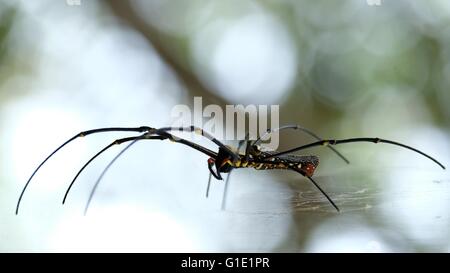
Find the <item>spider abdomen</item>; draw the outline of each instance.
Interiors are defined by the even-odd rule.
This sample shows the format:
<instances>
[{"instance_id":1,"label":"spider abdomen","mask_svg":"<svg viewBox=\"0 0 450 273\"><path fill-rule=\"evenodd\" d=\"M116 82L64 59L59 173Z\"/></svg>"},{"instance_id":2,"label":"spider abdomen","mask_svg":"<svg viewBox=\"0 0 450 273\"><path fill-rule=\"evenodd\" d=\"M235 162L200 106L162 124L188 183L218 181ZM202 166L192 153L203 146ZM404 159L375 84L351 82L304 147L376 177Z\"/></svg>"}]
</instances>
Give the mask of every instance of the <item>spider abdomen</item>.
<instances>
[{"instance_id":1,"label":"spider abdomen","mask_svg":"<svg viewBox=\"0 0 450 273\"><path fill-rule=\"evenodd\" d=\"M319 163L319 160L317 156L301 156L292 155L288 156L274 157L267 160L254 160L252 159L248 160L242 159L235 162L231 163L233 168L253 168L257 170L263 170L282 169L280 170L293 169L300 170L307 176L311 177L313 174Z\"/></svg>"}]
</instances>

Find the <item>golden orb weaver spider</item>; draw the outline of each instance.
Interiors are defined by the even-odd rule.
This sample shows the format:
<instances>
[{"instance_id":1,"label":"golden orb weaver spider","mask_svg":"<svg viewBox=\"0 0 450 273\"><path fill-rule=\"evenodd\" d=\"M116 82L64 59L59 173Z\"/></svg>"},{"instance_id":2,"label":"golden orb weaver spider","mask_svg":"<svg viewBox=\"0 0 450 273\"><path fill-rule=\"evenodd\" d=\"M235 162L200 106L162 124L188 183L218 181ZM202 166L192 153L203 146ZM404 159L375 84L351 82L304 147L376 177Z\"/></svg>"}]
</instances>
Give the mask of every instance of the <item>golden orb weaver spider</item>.
<instances>
[{"instance_id":1,"label":"golden orb weaver spider","mask_svg":"<svg viewBox=\"0 0 450 273\"><path fill-rule=\"evenodd\" d=\"M334 202L312 177L319 163L319 158L314 155L293 155L292 153L316 146L327 146L348 164L349 161L331 145L360 142L383 143L398 146L415 152L431 160L445 170L444 165L432 157L417 149L401 143L386 139L365 137L342 139L322 139L306 128L296 125L287 125L279 128L267 130L266 134L253 141L247 139L240 141L237 153L202 129L194 126L184 127L166 127L158 129L146 126L136 127L117 127L101 128L80 132L62 144L41 162L32 174L21 191L16 207L16 214L18 214L21 202L24 194L32 179L40 168L57 152L75 139L93 134L107 132L133 132L142 133L142 135L117 139L105 147L86 162L73 179L66 191L62 203L64 204L72 186L83 170L97 157L111 147L126 142L130 142L124 149L120 151L106 167L97 180L91 192L85 208L86 213L98 185L104 175L111 165L131 146L139 140L169 140L186 145L208 156L207 162L210 175L207 186L206 198L208 194L212 175L219 180L223 180L221 173L229 173L225 182L224 196L222 202L222 209L225 205L227 187L231 170L239 168L252 168L259 170L281 169L294 171L304 176L311 181L314 185L327 199L338 212L339 208ZM283 151L262 151L259 145L264 137L271 133L286 129L294 129L299 130L315 138L318 141ZM218 146L218 153L191 141L172 135L169 131L183 131L196 133L208 139ZM246 147L244 155L238 152L245 141Z\"/></svg>"}]
</instances>

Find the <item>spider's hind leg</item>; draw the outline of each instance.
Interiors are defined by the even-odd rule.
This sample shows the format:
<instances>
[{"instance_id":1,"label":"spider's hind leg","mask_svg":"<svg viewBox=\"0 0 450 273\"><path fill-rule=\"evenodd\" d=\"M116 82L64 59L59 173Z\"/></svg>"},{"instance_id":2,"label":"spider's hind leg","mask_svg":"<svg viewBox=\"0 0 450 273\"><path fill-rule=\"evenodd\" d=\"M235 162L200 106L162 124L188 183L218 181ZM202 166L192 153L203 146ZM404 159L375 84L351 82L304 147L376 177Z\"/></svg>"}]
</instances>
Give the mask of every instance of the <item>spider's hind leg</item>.
<instances>
[{"instance_id":1,"label":"spider's hind leg","mask_svg":"<svg viewBox=\"0 0 450 273\"><path fill-rule=\"evenodd\" d=\"M335 209L339 212L340 212L340 210L339 208L334 202L328 195L318 184L312 177L307 175L303 170L295 168L292 168L290 169L299 173L309 179L315 186L327 199Z\"/></svg>"},{"instance_id":2,"label":"spider's hind leg","mask_svg":"<svg viewBox=\"0 0 450 273\"><path fill-rule=\"evenodd\" d=\"M118 139L114 141L105 147L96 154L89 159L78 172L74 177L66 190L62 203L64 205L70 191L75 182L79 176L88 165L96 158L104 152L110 148L115 145L119 145L125 142L133 141L137 139L141 138L145 135L141 135L141 136L130 137ZM146 139L156 139L163 140L167 138L163 136L162 136L147 136Z\"/></svg>"}]
</instances>

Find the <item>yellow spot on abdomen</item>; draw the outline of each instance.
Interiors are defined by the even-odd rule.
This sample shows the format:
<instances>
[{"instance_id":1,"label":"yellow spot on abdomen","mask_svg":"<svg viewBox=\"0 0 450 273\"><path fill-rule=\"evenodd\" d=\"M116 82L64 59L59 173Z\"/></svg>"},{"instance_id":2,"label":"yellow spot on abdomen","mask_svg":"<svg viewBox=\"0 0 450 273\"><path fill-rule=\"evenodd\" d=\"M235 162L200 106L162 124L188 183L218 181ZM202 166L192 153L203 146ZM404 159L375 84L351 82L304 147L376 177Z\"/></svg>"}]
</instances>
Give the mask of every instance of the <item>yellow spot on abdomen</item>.
<instances>
[{"instance_id":1,"label":"yellow spot on abdomen","mask_svg":"<svg viewBox=\"0 0 450 273\"><path fill-rule=\"evenodd\" d=\"M241 165L241 160L238 160L238 161L234 163L235 168L236 167L240 167Z\"/></svg>"}]
</instances>

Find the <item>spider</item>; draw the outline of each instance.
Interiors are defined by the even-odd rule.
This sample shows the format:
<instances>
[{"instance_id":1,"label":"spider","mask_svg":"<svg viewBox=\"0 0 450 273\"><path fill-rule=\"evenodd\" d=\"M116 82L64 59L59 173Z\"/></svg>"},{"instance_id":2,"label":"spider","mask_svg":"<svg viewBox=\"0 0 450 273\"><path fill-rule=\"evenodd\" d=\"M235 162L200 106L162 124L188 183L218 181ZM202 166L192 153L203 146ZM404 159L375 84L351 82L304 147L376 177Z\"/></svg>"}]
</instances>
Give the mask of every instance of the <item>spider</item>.
<instances>
[{"instance_id":1,"label":"spider","mask_svg":"<svg viewBox=\"0 0 450 273\"><path fill-rule=\"evenodd\" d=\"M432 157L417 149L395 141L385 139L364 137L343 139L322 139L313 132L303 127L296 125L287 125L274 129L270 129L256 140L249 140L247 135L245 139L240 141L236 152L202 129L194 126L184 127L164 127L159 129L146 126L136 127L117 127L101 128L80 132L62 144L42 161L34 171L27 181L22 190L16 206L16 215L18 214L20 205L25 192L32 179L41 167L57 152L75 139L93 134L107 132L132 132L141 133L141 135L117 139L102 149L85 163L75 176L66 191L62 203L64 204L69 193L76 180L83 170L97 157L111 147L126 142L131 142L113 158L100 175L91 191L88 201L85 208L85 214L103 176L114 162L132 145L141 140L167 140L186 145L208 156L207 165L210 172L206 192L207 198L212 176L219 180L223 180L221 173L228 173L221 205L224 210L228 183L232 170L240 168L253 168L257 170L267 170L278 169L295 171L308 179L326 198L339 213L339 208L335 203L313 178L314 173L319 164L319 158L314 155L293 155L292 153L316 146L325 146L329 148L344 161L349 165L350 161L332 146L340 144L360 142L382 143L394 145L411 150L431 160L445 170L444 165ZM296 129L311 136L318 141L283 151L263 151L259 144L271 133L287 129ZM172 131L184 131L198 134L211 141L218 146L218 153L207 148L182 138L176 136L170 133ZM245 142L246 145L244 154L239 151Z\"/></svg>"}]
</instances>

